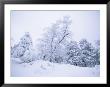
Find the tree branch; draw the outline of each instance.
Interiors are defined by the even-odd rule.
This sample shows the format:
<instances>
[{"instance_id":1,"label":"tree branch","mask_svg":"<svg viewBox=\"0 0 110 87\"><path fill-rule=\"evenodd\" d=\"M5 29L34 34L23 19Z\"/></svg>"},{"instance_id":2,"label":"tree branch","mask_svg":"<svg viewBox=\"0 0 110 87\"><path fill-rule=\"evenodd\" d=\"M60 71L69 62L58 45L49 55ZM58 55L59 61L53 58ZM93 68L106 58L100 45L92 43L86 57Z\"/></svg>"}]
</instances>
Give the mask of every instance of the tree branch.
<instances>
[{"instance_id":1,"label":"tree branch","mask_svg":"<svg viewBox=\"0 0 110 87\"><path fill-rule=\"evenodd\" d=\"M66 34L62 37L62 39L57 43L59 44L63 41L66 36L70 34L68 33ZM58 45L55 46L53 51L55 51L55 50L57 46ZM64 33L66 33L66 31L65 29Z\"/></svg>"},{"instance_id":2,"label":"tree branch","mask_svg":"<svg viewBox=\"0 0 110 87\"><path fill-rule=\"evenodd\" d=\"M59 42L58 44L62 42L67 35L69 35L69 33L65 34Z\"/></svg>"}]
</instances>

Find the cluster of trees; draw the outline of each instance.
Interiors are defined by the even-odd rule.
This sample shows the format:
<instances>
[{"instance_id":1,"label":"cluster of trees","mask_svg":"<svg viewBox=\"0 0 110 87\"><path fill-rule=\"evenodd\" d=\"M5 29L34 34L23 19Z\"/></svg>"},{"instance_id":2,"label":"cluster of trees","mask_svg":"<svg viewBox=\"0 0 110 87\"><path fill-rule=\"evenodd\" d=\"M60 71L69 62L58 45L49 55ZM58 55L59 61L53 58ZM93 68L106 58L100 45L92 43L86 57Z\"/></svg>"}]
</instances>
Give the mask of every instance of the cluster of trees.
<instances>
[{"instance_id":1,"label":"cluster of trees","mask_svg":"<svg viewBox=\"0 0 110 87\"><path fill-rule=\"evenodd\" d=\"M85 39L80 40L82 41L77 42L72 40L71 37L71 33L69 29L69 27L72 22L70 18L70 17L67 16L62 19L64 20L59 20L55 22L52 26L48 28L48 30L44 36L44 38L42 38L40 42L39 47L40 54L39 54L41 59L51 61L49 62L60 63L67 63L78 66L85 67L94 66L98 64L100 64L100 43L99 45L100 41L98 39L97 44L96 48L95 46L94 48L91 43L90 43Z\"/></svg>"},{"instance_id":2,"label":"cluster of trees","mask_svg":"<svg viewBox=\"0 0 110 87\"><path fill-rule=\"evenodd\" d=\"M81 42L80 40L78 44L76 41L72 41L67 47L67 51L68 49L67 53L68 57L67 61L71 64L78 66L88 67L91 66L89 67L93 66L101 64L100 63L100 53L99 48L97 48L93 47L91 43L89 43L86 39L82 39Z\"/></svg>"},{"instance_id":3,"label":"cluster of trees","mask_svg":"<svg viewBox=\"0 0 110 87\"><path fill-rule=\"evenodd\" d=\"M82 41L77 42L71 39L71 33L69 29L70 25L71 25L72 21L69 16L65 16L62 20L59 20L55 22L52 26L48 28L48 30L44 35L44 37L40 39L39 44L37 44L38 54L36 55L33 54L32 45L32 40L29 34L30 33L27 33L23 36L18 44L13 46L11 50L11 53L12 57L19 58L24 62L30 62L36 59L36 58L55 63L62 63L74 65L84 67L89 67L97 65L101 64L100 63L100 42L101 41L97 40L96 45L95 47L85 39L80 40Z\"/></svg>"}]
</instances>

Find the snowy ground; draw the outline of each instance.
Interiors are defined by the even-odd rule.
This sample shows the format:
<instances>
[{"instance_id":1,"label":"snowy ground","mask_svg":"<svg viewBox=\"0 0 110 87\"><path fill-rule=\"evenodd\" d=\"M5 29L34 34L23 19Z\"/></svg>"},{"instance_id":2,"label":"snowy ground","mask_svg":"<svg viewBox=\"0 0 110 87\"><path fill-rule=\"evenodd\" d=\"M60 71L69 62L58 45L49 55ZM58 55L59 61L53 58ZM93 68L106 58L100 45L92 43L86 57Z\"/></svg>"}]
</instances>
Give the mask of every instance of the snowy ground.
<instances>
[{"instance_id":1,"label":"snowy ground","mask_svg":"<svg viewBox=\"0 0 110 87\"><path fill-rule=\"evenodd\" d=\"M23 76L27 77L32 76L36 77L37 75L37 77L48 76L54 76L52 77L57 76L55 77L59 76L58 77L62 76L73 77L93 77L100 76L100 66L98 65L92 68L86 67L80 67L68 64L61 64L55 63L51 63L47 61L38 60L31 63L21 63L20 65L19 61L21 60L13 58L11 61L11 76L14 77L25 77Z\"/></svg>"}]
</instances>

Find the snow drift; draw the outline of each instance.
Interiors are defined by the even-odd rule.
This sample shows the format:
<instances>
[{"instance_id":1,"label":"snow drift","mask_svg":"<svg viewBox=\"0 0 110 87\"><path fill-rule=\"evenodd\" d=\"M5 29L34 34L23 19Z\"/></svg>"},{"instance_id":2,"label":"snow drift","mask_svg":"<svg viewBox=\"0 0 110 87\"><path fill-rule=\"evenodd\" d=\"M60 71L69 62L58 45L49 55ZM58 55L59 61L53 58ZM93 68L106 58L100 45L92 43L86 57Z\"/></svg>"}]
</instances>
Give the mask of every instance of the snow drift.
<instances>
[{"instance_id":1,"label":"snow drift","mask_svg":"<svg viewBox=\"0 0 110 87\"><path fill-rule=\"evenodd\" d=\"M48 61L39 60L31 62L32 63L23 63L17 58L12 58L11 63L11 76L14 77L51 77L49 76L54 77L63 77L61 76L66 77L96 77L100 76L100 65L96 65L95 67L80 67L68 64L64 64L52 63Z\"/></svg>"}]
</instances>

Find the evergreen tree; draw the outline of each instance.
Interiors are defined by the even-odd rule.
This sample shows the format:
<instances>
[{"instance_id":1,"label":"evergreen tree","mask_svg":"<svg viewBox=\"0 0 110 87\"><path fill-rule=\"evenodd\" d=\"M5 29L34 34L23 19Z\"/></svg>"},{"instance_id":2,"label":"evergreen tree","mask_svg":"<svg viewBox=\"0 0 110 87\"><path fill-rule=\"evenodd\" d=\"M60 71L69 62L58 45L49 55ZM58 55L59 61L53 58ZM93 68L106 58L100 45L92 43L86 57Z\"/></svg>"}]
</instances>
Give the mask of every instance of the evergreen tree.
<instances>
[{"instance_id":1,"label":"evergreen tree","mask_svg":"<svg viewBox=\"0 0 110 87\"><path fill-rule=\"evenodd\" d=\"M24 36L21 38L19 43L14 45L11 49L11 56L15 58L19 58L23 56L25 52L26 51L32 49L32 40L28 32L26 32Z\"/></svg>"},{"instance_id":2,"label":"evergreen tree","mask_svg":"<svg viewBox=\"0 0 110 87\"><path fill-rule=\"evenodd\" d=\"M96 64L96 57L94 57L95 52L94 54L95 50L94 52L95 48L92 46L93 45L86 40L87 39L83 39L79 42L81 53L82 66L88 67L88 66L92 67L90 66L95 66Z\"/></svg>"},{"instance_id":3,"label":"evergreen tree","mask_svg":"<svg viewBox=\"0 0 110 87\"><path fill-rule=\"evenodd\" d=\"M78 65L79 64L81 59L80 58L80 54L81 56L80 50L76 41L71 41L67 46L66 50L67 48L67 53L68 59L67 57L67 62L73 65Z\"/></svg>"},{"instance_id":4,"label":"evergreen tree","mask_svg":"<svg viewBox=\"0 0 110 87\"><path fill-rule=\"evenodd\" d=\"M22 47L23 47L27 50L32 49L32 38L30 36L29 32L26 32L24 36L20 39L19 45Z\"/></svg>"}]
</instances>

